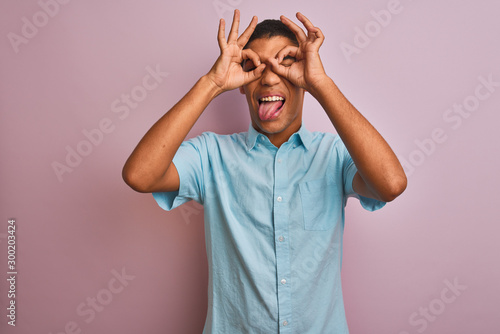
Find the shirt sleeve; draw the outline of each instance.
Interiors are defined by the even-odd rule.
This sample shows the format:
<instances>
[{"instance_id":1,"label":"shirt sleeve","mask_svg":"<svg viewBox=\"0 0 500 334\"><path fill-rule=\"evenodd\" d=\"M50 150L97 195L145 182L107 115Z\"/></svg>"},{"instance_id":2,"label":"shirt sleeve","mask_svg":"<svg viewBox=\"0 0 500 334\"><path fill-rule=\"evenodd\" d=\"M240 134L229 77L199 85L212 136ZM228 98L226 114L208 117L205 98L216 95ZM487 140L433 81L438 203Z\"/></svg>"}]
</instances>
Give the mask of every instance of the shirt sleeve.
<instances>
[{"instance_id":1,"label":"shirt sleeve","mask_svg":"<svg viewBox=\"0 0 500 334\"><path fill-rule=\"evenodd\" d=\"M386 202L381 201L374 199L362 196L355 192L353 188L353 180L356 173L357 169L347 149L342 141L340 141L341 145L340 151L343 158L343 166L344 188L344 192L346 197L353 197L358 198L363 208L369 211L375 211L385 206Z\"/></svg>"},{"instance_id":2,"label":"shirt sleeve","mask_svg":"<svg viewBox=\"0 0 500 334\"><path fill-rule=\"evenodd\" d=\"M208 160L206 136L203 134L199 136L183 142L177 151L172 161L178 171L180 182L179 190L172 192L159 192L153 193L153 196L159 206L165 210L169 211L191 200L194 200L202 205L202 201L204 189L204 181L203 172Z\"/></svg>"}]
</instances>

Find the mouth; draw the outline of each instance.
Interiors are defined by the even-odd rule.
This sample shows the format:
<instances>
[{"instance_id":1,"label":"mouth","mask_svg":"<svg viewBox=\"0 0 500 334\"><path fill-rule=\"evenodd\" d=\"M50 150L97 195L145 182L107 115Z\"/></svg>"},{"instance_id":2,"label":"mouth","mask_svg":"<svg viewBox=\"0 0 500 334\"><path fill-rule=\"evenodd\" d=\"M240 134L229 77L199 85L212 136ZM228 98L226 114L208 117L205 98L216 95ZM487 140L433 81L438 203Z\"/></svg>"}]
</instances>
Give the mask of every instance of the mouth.
<instances>
[{"instance_id":1,"label":"mouth","mask_svg":"<svg viewBox=\"0 0 500 334\"><path fill-rule=\"evenodd\" d=\"M279 95L268 95L258 99L259 107L258 112L259 118L263 121L267 121L276 119L280 114L283 109L285 102L285 98Z\"/></svg>"}]
</instances>

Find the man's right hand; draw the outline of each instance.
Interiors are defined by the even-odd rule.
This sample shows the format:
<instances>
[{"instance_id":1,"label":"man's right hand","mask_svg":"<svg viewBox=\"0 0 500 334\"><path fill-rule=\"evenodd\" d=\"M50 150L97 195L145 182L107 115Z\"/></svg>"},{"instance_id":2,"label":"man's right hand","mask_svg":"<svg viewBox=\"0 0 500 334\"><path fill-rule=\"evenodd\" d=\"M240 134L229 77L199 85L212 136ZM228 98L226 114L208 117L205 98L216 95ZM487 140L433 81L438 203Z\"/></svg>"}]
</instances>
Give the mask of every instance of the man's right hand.
<instances>
[{"instance_id":1,"label":"man's right hand","mask_svg":"<svg viewBox=\"0 0 500 334\"><path fill-rule=\"evenodd\" d=\"M243 50L257 24L257 18L254 16L249 26L238 39L239 11L235 10L232 27L227 42L225 38L224 21L220 21L218 38L221 54L208 74L201 77L188 93L149 129L130 156L124 166L122 175L125 182L133 189L140 192L167 192L179 190L180 181L177 169L172 161L176 152L199 117L214 97L223 92L240 87L260 77L265 67L261 62L256 53L248 49ZM256 66L254 70L245 72L242 68L241 64L244 59L250 59Z\"/></svg>"},{"instance_id":2,"label":"man's right hand","mask_svg":"<svg viewBox=\"0 0 500 334\"><path fill-rule=\"evenodd\" d=\"M265 68L265 64L262 64L257 54L250 49L243 49L257 25L257 16L253 17L249 25L238 39L238 31L240 20L240 11L236 9L234 13L231 29L227 41L225 37L225 23L224 19L220 19L218 33L218 42L221 53L219 57L207 75L211 82L216 86L220 93L237 88L247 84L259 78L262 74ZM243 71L241 64L246 59L252 60L256 68L248 72Z\"/></svg>"}]
</instances>

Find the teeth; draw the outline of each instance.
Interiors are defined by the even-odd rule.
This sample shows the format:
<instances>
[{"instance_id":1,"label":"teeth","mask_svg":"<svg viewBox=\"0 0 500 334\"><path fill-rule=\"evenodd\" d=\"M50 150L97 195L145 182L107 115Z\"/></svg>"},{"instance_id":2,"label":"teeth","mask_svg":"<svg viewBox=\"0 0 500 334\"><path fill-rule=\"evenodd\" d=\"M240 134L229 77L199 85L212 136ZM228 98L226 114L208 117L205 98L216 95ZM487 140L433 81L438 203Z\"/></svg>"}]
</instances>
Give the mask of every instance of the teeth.
<instances>
[{"instance_id":1,"label":"teeth","mask_svg":"<svg viewBox=\"0 0 500 334\"><path fill-rule=\"evenodd\" d=\"M283 101L284 99L283 97L277 96L269 96L267 97L261 98L260 101L264 102L279 101Z\"/></svg>"}]
</instances>

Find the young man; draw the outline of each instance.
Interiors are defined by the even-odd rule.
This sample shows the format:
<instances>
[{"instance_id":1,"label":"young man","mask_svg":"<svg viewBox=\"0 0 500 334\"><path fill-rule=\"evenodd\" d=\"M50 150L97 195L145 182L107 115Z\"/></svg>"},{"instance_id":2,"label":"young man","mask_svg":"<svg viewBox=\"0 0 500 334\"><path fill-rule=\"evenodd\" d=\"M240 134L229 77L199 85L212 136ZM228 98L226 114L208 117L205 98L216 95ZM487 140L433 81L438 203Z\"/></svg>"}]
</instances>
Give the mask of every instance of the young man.
<instances>
[{"instance_id":1,"label":"young man","mask_svg":"<svg viewBox=\"0 0 500 334\"><path fill-rule=\"evenodd\" d=\"M258 25L256 16L238 38L239 13L236 9L229 35L226 41L224 20L220 20L218 37L221 54L210 71L198 81L188 93L147 132L123 167L124 181L138 192L152 192L160 207L170 210L192 199L204 205L206 243L209 268L209 304L204 333L348 333L344 310L340 278L344 208L348 197L358 197L365 209L376 210L402 193L406 186L406 177L394 153L382 137L358 111L351 105L324 71L318 52L325 36L303 15L297 12L297 18L306 28L307 34L295 23L283 16L279 20L266 20ZM248 132L229 135L206 133L184 142L185 137L206 107L217 95L236 88L246 95L251 118ZM305 90L318 100L339 134L311 133L302 125L302 109Z\"/></svg>"}]
</instances>

